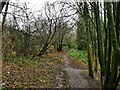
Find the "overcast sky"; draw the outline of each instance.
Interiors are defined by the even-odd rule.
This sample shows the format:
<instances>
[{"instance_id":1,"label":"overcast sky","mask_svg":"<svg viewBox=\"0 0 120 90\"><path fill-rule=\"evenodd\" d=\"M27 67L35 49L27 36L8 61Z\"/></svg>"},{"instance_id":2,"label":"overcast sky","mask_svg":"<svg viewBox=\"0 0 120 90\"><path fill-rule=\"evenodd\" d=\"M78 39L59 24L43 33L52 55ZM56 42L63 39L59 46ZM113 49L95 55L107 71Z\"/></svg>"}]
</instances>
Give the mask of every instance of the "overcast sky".
<instances>
[{"instance_id":1,"label":"overcast sky","mask_svg":"<svg viewBox=\"0 0 120 90\"><path fill-rule=\"evenodd\" d=\"M57 0L17 0L20 2L29 2L29 7L33 9L40 10L44 4L44 3L50 1L48 2L53 2ZM9 0L12 2L17 1L15 0Z\"/></svg>"},{"instance_id":2,"label":"overcast sky","mask_svg":"<svg viewBox=\"0 0 120 90\"><path fill-rule=\"evenodd\" d=\"M20 2L24 3L25 2L29 2L29 6L28 4L29 8L32 8L32 10L36 10L34 11L39 10L43 7L43 6L45 2L55 2L57 0L17 0ZM10 0L10 2L16 2L16 0ZM2 18L2 17L1 13L0 16L0 22ZM10 11L9 8L8 11ZM4 10L4 9L3 8L3 10Z\"/></svg>"}]
</instances>

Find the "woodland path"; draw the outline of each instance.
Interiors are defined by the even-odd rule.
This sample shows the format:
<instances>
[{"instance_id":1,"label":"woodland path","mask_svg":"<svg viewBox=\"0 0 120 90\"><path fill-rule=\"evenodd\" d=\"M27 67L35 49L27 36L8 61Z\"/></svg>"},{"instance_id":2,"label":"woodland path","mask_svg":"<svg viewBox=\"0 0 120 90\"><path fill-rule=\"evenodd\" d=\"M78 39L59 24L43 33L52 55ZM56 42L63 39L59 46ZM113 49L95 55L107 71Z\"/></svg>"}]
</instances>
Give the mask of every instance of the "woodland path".
<instances>
[{"instance_id":1,"label":"woodland path","mask_svg":"<svg viewBox=\"0 0 120 90\"><path fill-rule=\"evenodd\" d=\"M68 56L65 54L62 56L64 60L64 64L65 68L64 69L66 72L68 76L69 80L70 81L68 81L71 88L89 88L90 87L89 84L88 80L86 79L83 73L84 73L84 70L75 69L70 66L70 62Z\"/></svg>"},{"instance_id":2,"label":"woodland path","mask_svg":"<svg viewBox=\"0 0 120 90\"><path fill-rule=\"evenodd\" d=\"M2 85L2 60L1 60L0 61L0 90L2 88L1 83ZM0 59L1 59L1 54L0 52Z\"/></svg>"}]
</instances>

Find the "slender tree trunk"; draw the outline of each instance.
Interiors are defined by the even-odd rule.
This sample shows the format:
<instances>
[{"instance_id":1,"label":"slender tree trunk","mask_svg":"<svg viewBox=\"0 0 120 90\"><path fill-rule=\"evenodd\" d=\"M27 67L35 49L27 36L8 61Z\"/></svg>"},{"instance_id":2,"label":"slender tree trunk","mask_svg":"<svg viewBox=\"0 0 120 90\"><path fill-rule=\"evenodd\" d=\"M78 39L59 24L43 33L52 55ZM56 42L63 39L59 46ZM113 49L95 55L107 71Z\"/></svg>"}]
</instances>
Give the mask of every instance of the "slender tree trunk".
<instances>
[{"instance_id":1,"label":"slender tree trunk","mask_svg":"<svg viewBox=\"0 0 120 90\"><path fill-rule=\"evenodd\" d=\"M97 38L98 44L98 56L101 69L101 83L103 86L103 77L105 73L105 62L103 57L103 53L102 40L101 28L99 27L101 27L100 22L99 8L99 4L97 1L97 5L94 3L95 8L94 9L95 12L93 13L95 13L96 25Z\"/></svg>"},{"instance_id":2,"label":"slender tree trunk","mask_svg":"<svg viewBox=\"0 0 120 90\"><path fill-rule=\"evenodd\" d=\"M115 19L116 22L115 26L116 30L116 35L119 47L120 47L120 0L117 4L116 17L115 16L116 20Z\"/></svg>"},{"instance_id":3,"label":"slender tree trunk","mask_svg":"<svg viewBox=\"0 0 120 90\"><path fill-rule=\"evenodd\" d=\"M3 15L2 26L2 31L4 27L5 20L7 13L9 2L6 2L6 6L5 11ZM5 3L5 2L4 1L4 3ZM2 8L3 8L3 7L2 6Z\"/></svg>"},{"instance_id":4,"label":"slender tree trunk","mask_svg":"<svg viewBox=\"0 0 120 90\"><path fill-rule=\"evenodd\" d=\"M3 10L4 6L5 6L6 2L2 1L0 2L0 15L2 13L2 10ZM7 1L8 2L8 1Z\"/></svg>"},{"instance_id":5,"label":"slender tree trunk","mask_svg":"<svg viewBox=\"0 0 120 90\"><path fill-rule=\"evenodd\" d=\"M89 22L89 14L87 4L85 1L84 5L85 3L84 7L84 11L85 17L84 17L86 29L86 36L87 34L86 42L87 52L88 58L88 62L89 72L89 76L93 78L93 72L92 63L90 51L90 42L89 29L90 29Z\"/></svg>"},{"instance_id":6,"label":"slender tree trunk","mask_svg":"<svg viewBox=\"0 0 120 90\"><path fill-rule=\"evenodd\" d=\"M111 37L112 42L113 44L112 43L113 49L113 54L112 58L111 71L109 81L107 89L108 88L112 88L112 90L115 90L117 86L116 84L119 84L115 82L119 82L118 78L119 80L119 73L118 68L119 60L120 56L119 58L120 54L120 49L118 45L115 29L115 24L118 24L114 22L115 20L114 21L114 16L112 12L112 5L110 1L108 4L107 2L107 14L108 20L110 27L110 31L111 35L108 37ZM108 72L107 74L109 74Z\"/></svg>"}]
</instances>

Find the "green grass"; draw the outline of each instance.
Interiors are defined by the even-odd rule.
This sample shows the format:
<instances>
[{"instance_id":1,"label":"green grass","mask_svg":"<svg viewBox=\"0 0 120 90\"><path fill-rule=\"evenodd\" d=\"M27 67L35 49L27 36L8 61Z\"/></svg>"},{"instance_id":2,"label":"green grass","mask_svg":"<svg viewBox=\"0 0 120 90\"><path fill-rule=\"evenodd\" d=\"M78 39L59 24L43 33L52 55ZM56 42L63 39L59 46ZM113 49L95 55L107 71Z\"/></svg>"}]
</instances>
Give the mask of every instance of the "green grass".
<instances>
[{"instance_id":1,"label":"green grass","mask_svg":"<svg viewBox=\"0 0 120 90\"><path fill-rule=\"evenodd\" d=\"M38 64L40 60L39 58L35 58L29 57L18 56L17 58L17 56L13 58L9 58L8 57L7 62L14 64L19 64L28 66L27 65L29 66ZM6 60L6 59L3 58L3 60L7 61Z\"/></svg>"},{"instance_id":2,"label":"green grass","mask_svg":"<svg viewBox=\"0 0 120 90\"><path fill-rule=\"evenodd\" d=\"M83 63L87 64L88 63L87 58L87 53L86 52L81 50L82 51L72 49L70 50L68 51L70 52L68 52L70 56L74 58L79 61L81 61L79 60L83 61Z\"/></svg>"}]
</instances>

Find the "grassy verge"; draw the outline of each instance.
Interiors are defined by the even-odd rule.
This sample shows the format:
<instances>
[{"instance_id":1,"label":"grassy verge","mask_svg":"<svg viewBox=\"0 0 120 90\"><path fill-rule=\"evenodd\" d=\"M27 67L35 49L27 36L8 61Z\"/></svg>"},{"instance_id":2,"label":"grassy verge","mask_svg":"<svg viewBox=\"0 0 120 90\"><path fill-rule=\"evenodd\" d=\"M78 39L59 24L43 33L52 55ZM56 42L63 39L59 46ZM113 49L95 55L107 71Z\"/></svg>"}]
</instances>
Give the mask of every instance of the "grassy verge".
<instances>
[{"instance_id":1,"label":"grassy verge","mask_svg":"<svg viewBox=\"0 0 120 90\"><path fill-rule=\"evenodd\" d=\"M57 80L55 78L56 73L60 70L61 66L63 63L63 61L59 58L57 54L50 54L52 55L47 55L43 56L40 58L36 58L20 57L16 57L12 59L7 60L3 60L3 70L2 68L3 72L2 83L4 88L46 88L57 87L58 85Z\"/></svg>"},{"instance_id":2,"label":"grassy verge","mask_svg":"<svg viewBox=\"0 0 120 90\"><path fill-rule=\"evenodd\" d=\"M85 64L87 64L88 63L87 58L87 53L85 51L81 51L72 49L68 51L69 56L76 59L76 60L81 61Z\"/></svg>"}]
</instances>

